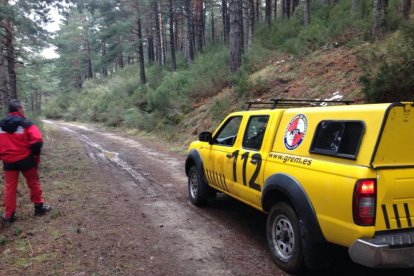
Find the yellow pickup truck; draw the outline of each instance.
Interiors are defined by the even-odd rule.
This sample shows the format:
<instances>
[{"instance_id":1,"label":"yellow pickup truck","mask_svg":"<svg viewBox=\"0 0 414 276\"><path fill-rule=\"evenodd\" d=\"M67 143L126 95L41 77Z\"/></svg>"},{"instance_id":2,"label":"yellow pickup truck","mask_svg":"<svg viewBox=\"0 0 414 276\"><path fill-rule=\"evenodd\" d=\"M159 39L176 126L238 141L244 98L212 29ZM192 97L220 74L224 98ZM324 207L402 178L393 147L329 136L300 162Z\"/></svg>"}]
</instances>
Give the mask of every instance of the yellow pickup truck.
<instances>
[{"instance_id":1,"label":"yellow pickup truck","mask_svg":"<svg viewBox=\"0 0 414 276\"><path fill-rule=\"evenodd\" d=\"M410 102L351 105L347 102L337 102L273 99L268 102L249 102L250 110L237 112L228 115L214 132L201 132L199 139L189 146L185 169L188 179L189 201L198 206L203 206L219 191L237 199L267 214L267 240L272 255L277 265L286 271L293 272L320 267L326 263L330 243L348 248L349 255L354 262L370 267L414 267L414 104Z\"/></svg>"}]
</instances>

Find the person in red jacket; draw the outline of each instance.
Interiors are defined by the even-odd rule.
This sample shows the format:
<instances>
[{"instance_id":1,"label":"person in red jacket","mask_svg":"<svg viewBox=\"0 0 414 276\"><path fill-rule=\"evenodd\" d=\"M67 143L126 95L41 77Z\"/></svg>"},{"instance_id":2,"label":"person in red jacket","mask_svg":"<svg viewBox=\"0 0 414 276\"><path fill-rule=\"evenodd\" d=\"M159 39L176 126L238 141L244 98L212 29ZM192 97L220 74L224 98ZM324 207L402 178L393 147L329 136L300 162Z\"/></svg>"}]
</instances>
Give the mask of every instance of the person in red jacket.
<instances>
[{"instance_id":1,"label":"person in red jacket","mask_svg":"<svg viewBox=\"0 0 414 276\"><path fill-rule=\"evenodd\" d=\"M53 208L49 205L45 204L42 195L42 188L39 180L38 171L41 149L43 144L42 135L37 126L25 118L23 106L19 100L15 99L9 102L9 112L8 116L0 121L0 158L3 162L3 169L5 181L4 204L5 208L5 212L1 217L3 224L8 224L15 221L16 195L19 174L21 171L25 178L30 191L30 198L34 206L34 212L35 216L41 216Z\"/></svg>"}]
</instances>

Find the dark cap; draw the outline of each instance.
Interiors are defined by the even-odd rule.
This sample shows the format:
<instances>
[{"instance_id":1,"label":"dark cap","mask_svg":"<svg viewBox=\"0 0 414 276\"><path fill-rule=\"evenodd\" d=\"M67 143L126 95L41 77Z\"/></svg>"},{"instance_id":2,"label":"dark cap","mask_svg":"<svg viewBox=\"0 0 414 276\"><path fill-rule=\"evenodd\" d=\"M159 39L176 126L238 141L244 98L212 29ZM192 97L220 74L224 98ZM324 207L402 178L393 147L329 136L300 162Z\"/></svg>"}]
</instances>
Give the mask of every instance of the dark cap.
<instances>
[{"instance_id":1,"label":"dark cap","mask_svg":"<svg viewBox=\"0 0 414 276\"><path fill-rule=\"evenodd\" d=\"M15 112L19 111L20 108L22 108L22 104L21 104L20 100L16 99L13 99L9 101L9 105L8 106L9 112Z\"/></svg>"}]
</instances>

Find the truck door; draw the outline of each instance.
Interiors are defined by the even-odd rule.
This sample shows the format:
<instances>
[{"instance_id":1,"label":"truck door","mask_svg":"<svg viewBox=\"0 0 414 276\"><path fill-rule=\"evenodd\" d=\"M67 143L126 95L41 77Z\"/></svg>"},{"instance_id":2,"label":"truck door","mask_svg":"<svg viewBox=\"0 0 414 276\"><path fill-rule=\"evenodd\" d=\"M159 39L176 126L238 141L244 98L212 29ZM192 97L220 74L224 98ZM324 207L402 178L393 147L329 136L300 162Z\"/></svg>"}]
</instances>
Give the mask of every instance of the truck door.
<instances>
[{"instance_id":1,"label":"truck door","mask_svg":"<svg viewBox=\"0 0 414 276\"><path fill-rule=\"evenodd\" d=\"M204 153L209 155L205 158L203 158L204 162L205 175L209 184L219 190L229 193L232 188L232 183L230 178L233 175L228 170L233 164L232 158L236 146L240 143L238 137L240 127L243 116L234 116L227 119L217 132L214 135L212 144L209 150Z\"/></svg>"},{"instance_id":2,"label":"truck door","mask_svg":"<svg viewBox=\"0 0 414 276\"><path fill-rule=\"evenodd\" d=\"M233 180L235 186L236 184L238 193L237 197L248 204L256 207L260 207L260 200L261 190L263 183L263 169L262 171L263 163L263 153L262 149L265 135L268 128L269 115L251 115L248 120L247 125L243 134L243 139L241 145L234 154L234 165Z\"/></svg>"}]
</instances>

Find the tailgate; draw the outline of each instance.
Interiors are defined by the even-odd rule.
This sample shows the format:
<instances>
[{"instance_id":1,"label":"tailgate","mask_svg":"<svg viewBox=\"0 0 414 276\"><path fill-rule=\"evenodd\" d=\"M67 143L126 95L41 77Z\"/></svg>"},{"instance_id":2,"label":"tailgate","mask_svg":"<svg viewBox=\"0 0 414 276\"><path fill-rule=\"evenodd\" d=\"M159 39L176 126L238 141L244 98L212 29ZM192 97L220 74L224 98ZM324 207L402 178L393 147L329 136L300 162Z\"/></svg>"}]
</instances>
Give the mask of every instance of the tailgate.
<instances>
[{"instance_id":1,"label":"tailgate","mask_svg":"<svg viewBox=\"0 0 414 276\"><path fill-rule=\"evenodd\" d=\"M414 223L414 168L395 168L391 169L384 169L378 170L377 183L378 190L377 199L376 231L392 229L400 229L413 227Z\"/></svg>"},{"instance_id":2,"label":"tailgate","mask_svg":"<svg viewBox=\"0 0 414 276\"><path fill-rule=\"evenodd\" d=\"M387 111L377 143L375 152L374 153L371 164L373 168L394 167L407 167L414 166L414 110L413 103L399 103L390 105Z\"/></svg>"}]
</instances>

